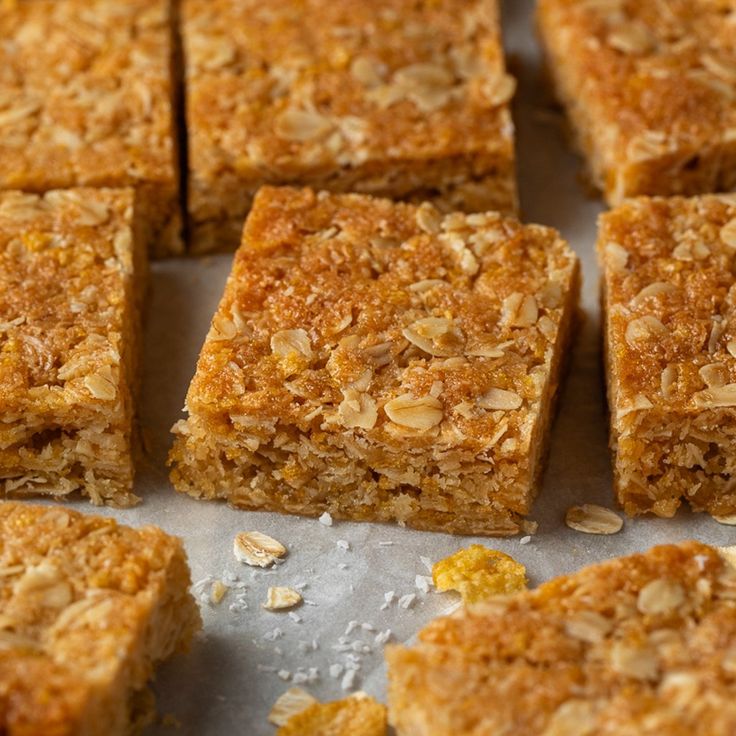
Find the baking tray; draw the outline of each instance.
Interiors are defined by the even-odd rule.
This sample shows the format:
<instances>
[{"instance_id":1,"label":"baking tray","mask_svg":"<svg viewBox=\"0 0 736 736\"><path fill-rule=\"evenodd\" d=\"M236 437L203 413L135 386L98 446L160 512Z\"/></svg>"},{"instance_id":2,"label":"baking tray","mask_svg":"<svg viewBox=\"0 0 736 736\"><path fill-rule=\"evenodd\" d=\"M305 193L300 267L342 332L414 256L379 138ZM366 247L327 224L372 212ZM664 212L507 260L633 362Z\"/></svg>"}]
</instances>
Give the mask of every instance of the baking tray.
<instances>
[{"instance_id":1,"label":"baking tray","mask_svg":"<svg viewBox=\"0 0 736 736\"><path fill-rule=\"evenodd\" d=\"M570 154L558 119L549 110L532 20L533 0L509 0L504 5L504 34L512 70L521 82L514 109L518 135L518 169L524 220L558 227L580 256L583 265L582 322L553 430L548 470L532 516L540 524L532 539L477 539L403 529L396 526L337 522L327 527L316 520L233 510L223 504L199 502L175 493L168 481L165 463L171 440L170 427L179 417L198 353L227 276L232 255L162 261L152 264L144 343L144 379L139 411L148 451L139 471L135 489L144 501L131 510L100 510L126 524L155 524L184 539L199 596L207 598L209 579L229 581L232 587L218 607L203 603L204 630L188 655L176 657L159 670L154 686L162 719L145 733L205 736L219 734L268 735L275 730L265 719L274 700L297 680L313 680L301 685L320 699L342 698L344 674L330 675L350 661L356 667L353 686L385 700L385 670L380 633L390 629L392 642L408 642L425 623L457 606L455 594L422 593L422 577L429 575L427 565L476 540L509 553L527 566L532 585L602 559L641 550L658 543L694 538L718 545L733 543L736 532L705 517L684 512L671 520L647 519L627 520L621 533L608 537L585 536L564 526L565 509L583 501L613 506L601 365L597 270L594 254L595 220L603 205L587 197L579 175L581 162ZM251 529L271 534L289 547L288 559L271 571L254 570L234 560L231 541L237 532ZM307 602L292 613L265 611L261 606L270 585L298 586ZM74 502L83 512L92 510L86 503Z\"/></svg>"}]
</instances>

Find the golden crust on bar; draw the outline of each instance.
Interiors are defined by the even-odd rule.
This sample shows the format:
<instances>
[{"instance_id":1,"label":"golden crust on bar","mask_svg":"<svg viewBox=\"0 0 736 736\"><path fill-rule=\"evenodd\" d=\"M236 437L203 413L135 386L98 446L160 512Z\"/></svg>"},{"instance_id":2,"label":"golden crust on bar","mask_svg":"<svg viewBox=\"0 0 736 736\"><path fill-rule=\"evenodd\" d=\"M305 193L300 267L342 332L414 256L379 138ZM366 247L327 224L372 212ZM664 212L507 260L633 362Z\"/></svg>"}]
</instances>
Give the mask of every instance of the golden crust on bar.
<instances>
[{"instance_id":1,"label":"golden crust on bar","mask_svg":"<svg viewBox=\"0 0 736 736\"><path fill-rule=\"evenodd\" d=\"M60 736L79 734L122 736L131 732L132 719L142 714L131 712L144 691L156 663L187 647L200 625L199 612L188 590L191 580L182 543L154 526L136 529L118 525L113 519L84 515L55 506L32 506L25 503L0 502L0 609L0 729L9 734L54 734Z\"/></svg>"},{"instance_id":2,"label":"golden crust on bar","mask_svg":"<svg viewBox=\"0 0 736 736\"><path fill-rule=\"evenodd\" d=\"M407 3L402 0L339 0L276 0L267 4L226 0L185 0L183 4L183 38L186 64L190 183L193 248L200 250L237 246L243 222L257 188L263 184L293 184L337 191L355 191L395 198L421 200L434 198L448 210L482 211L495 209L512 212L516 209L513 130L508 103L515 89L514 80L506 74L500 38L497 0L442 0L430 3Z\"/></svg>"},{"instance_id":3,"label":"golden crust on bar","mask_svg":"<svg viewBox=\"0 0 736 736\"><path fill-rule=\"evenodd\" d=\"M448 618L440 618L421 631L416 646L390 646L386 652L389 680L389 720L399 736L425 736L512 733L518 736L579 736L634 734L641 736L709 736L736 732L736 605L736 573L725 553L697 542L687 542L593 565L571 575L559 577L533 590L467 608Z\"/></svg>"},{"instance_id":4,"label":"golden crust on bar","mask_svg":"<svg viewBox=\"0 0 736 736\"><path fill-rule=\"evenodd\" d=\"M634 195L687 195L735 189L736 183L736 6L728 0L540 0L537 13L541 37L546 50L549 70L557 95L566 109L579 147L585 155L593 179L611 205Z\"/></svg>"},{"instance_id":5,"label":"golden crust on bar","mask_svg":"<svg viewBox=\"0 0 736 736\"><path fill-rule=\"evenodd\" d=\"M141 191L140 206L148 227L146 236L151 253L162 255L182 250L175 124L173 117L172 19L169 0L63 0L40 0L33 2L0 3L0 145L0 189L37 192L74 187L136 187Z\"/></svg>"},{"instance_id":6,"label":"golden crust on bar","mask_svg":"<svg viewBox=\"0 0 736 736\"><path fill-rule=\"evenodd\" d=\"M570 340L578 286L578 260L554 229L524 225L495 213L442 215L428 203L418 207L365 196L264 187L256 197L228 283L207 337L187 399L188 419L176 424L172 479L177 489L202 498L225 498L235 506L367 520L395 520L415 527L484 534L513 534L521 529L537 489L563 358Z\"/></svg>"},{"instance_id":7,"label":"golden crust on bar","mask_svg":"<svg viewBox=\"0 0 736 736\"><path fill-rule=\"evenodd\" d=\"M736 195L708 195L692 198L643 198L632 200L600 217L598 247L603 273L603 300L605 315L606 368L611 416L611 445L614 452L614 472L617 497L629 514L648 512L671 517L683 501L717 516L736 513L736 278L732 270L736 247Z\"/></svg>"},{"instance_id":8,"label":"golden crust on bar","mask_svg":"<svg viewBox=\"0 0 736 736\"><path fill-rule=\"evenodd\" d=\"M0 418L0 493L21 495L34 494L65 495L79 490L94 502L129 505L137 499L132 493L133 467L131 452L133 421L132 395L136 376L139 309L145 275L145 248L133 190L75 189L48 192L43 195L0 191Z\"/></svg>"}]
</instances>

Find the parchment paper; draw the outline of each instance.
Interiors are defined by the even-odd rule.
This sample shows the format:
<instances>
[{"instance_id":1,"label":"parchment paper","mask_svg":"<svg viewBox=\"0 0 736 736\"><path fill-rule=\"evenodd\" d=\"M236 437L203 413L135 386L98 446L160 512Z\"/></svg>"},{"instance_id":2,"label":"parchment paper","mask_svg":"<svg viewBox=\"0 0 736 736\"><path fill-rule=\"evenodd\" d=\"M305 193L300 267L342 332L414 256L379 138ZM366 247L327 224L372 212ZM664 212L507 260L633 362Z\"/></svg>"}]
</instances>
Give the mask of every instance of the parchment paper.
<instances>
[{"instance_id":1,"label":"parchment paper","mask_svg":"<svg viewBox=\"0 0 736 736\"><path fill-rule=\"evenodd\" d=\"M322 700L343 697L342 674L336 679L329 674L330 665L345 663L347 653L361 659L354 686L385 699L385 673L381 645L374 644L375 633L391 629L391 641L408 642L421 627L456 604L454 594L422 593L415 585L416 576L429 574L420 556L435 561L476 540L507 552L526 565L533 584L604 558L644 549L656 543L693 538L720 545L734 542L736 532L701 515L684 512L672 520L627 520L623 532L611 537L590 537L565 528L564 511L573 503L592 502L613 507L600 355L597 271L593 252L596 216L603 206L587 197L579 180L580 162L570 154L561 130L544 110L549 98L540 81L539 57L532 21L533 0L507 0L504 4L505 41L520 88L515 107L518 141L520 186L525 220L558 227L581 257L584 268L583 306L585 314L554 427L548 471L532 517L539 522L539 532L525 545L518 540L475 539L401 529L395 526L336 522L329 528L315 520L233 510L222 504L199 502L175 493L166 478L165 459L170 443L169 428L178 418L201 344L230 267L231 255L153 263L145 339L145 374L140 416L151 452L140 471L136 490L145 500L137 508L125 511L101 510L128 524L154 523L184 538L195 580L237 576L236 585L218 607L203 606L204 632L188 655L177 657L159 670L155 686L160 714L172 714L181 724L176 728L158 723L147 734L214 735L274 733L265 718L274 700L291 685L298 668L317 681L301 685ZM256 572L235 560L231 552L234 534L252 528L275 536L290 548L288 560L271 572ZM303 596L312 603L294 611L300 620L261 608L269 585L303 585ZM399 597L414 593L417 599L405 610L395 600L381 611L388 590ZM344 635L350 621L369 624L375 632L359 627ZM283 681L273 669L291 673L292 682ZM94 511L89 505L77 501L79 510ZM338 547L339 540L350 543L347 550Z\"/></svg>"}]
</instances>

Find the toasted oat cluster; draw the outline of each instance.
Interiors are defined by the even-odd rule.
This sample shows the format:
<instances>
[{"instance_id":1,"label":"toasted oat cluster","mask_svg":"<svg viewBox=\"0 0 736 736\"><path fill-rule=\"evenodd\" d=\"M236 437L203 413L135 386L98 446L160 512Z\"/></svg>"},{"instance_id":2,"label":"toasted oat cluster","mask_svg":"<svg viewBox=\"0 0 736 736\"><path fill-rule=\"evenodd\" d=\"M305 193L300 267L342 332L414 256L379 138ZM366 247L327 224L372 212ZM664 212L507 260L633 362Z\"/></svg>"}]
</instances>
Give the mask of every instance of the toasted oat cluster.
<instances>
[{"instance_id":1,"label":"toasted oat cluster","mask_svg":"<svg viewBox=\"0 0 736 736\"><path fill-rule=\"evenodd\" d=\"M623 198L638 195L687 195L735 189L736 183L736 4L731 0L539 0L538 21L556 93L567 110L578 145L586 157L593 179L611 204L618 204Z\"/></svg>"},{"instance_id":2,"label":"toasted oat cluster","mask_svg":"<svg viewBox=\"0 0 736 736\"><path fill-rule=\"evenodd\" d=\"M152 526L137 530L119 525L112 519L84 515L57 507L0 502L0 691L2 695L0 730L8 734L32 734L124 736L148 714L141 712L154 664L187 646L200 625L198 609L188 590L191 578L181 541Z\"/></svg>"},{"instance_id":3,"label":"toasted oat cluster","mask_svg":"<svg viewBox=\"0 0 736 736\"><path fill-rule=\"evenodd\" d=\"M736 733L736 573L728 553L696 542L656 547L647 552L594 565L570 576L557 578L532 591L499 598L433 622L419 634L419 643L411 648L395 646L387 649L389 672L389 720L399 736L419 734L426 736L512 733L516 736L579 736L635 734L639 736L707 736Z\"/></svg>"},{"instance_id":4,"label":"toasted oat cluster","mask_svg":"<svg viewBox=\"0 0 736 736\"><path fill-rule=\"evenodd\" d=\"M0 191L0 493L7 495L48 494L61 497L78 490L97 504L129 505L137 499L132 493L133 467L130 447L133 421L132 389L135 382L139 307L145 268L145 251L133 190L74 189L47 192L43 195Z\"/></svg>"},{"instance_id":5,"label":"toasted oat cluster","mask_svg":"<svg viewBox=\"0 0 736 736\"><path fill-rule=\"evenodd\" d=\"M605 315L606 368L611 416L611 443L614 455L615 490L627 514L651 512L671 517L684 499L694 508L719 516L736 513L736 277L732 269L736 250L736 195L708 195L696 198L634 199L600 218L598 247L603 271L603 299Z\"/></svg>"},{"instance_id":6,"label":"toasted oat cluster","mask_svg":"<svg viewBox=\"0 0 736 736\"><path fill-rule=\"evenodd\" d=\"M194 250L236 247L253 194L263 183L305 185L336 191L353 191L416 201L432 198L442 210L484 211L494 209L511 212L516 208L513 131L508 103L515 89L514 80L506 74L501 44L497 0L445 0L411 3L400 0L276 0L184 0L182 28L186 67L189 150L189 202Z\"/></svg>"},{"instance_id":7,"label":"toasted oat cluster","mask_svg":"<svg viewBox=\"0 0 736 736\"><path fill-rule=\"evenodd\" d=\"M182 250L177 159L172 100L172 40L170 0L37 0L0 2L0 189L42 193L49 190L76 187L135 187L142 193L139 200L150 251L158 256Z\"/></svg>"},{"instance_id":8,"label":"toasted oat cluster","mask_svg":"<svg viewBox=\"0 0 736 736\"><path fill-rule=\"evenodd\" d=\"M578 260L555 231L539 226L524 226L497 213L441 215L431 204L417 206L364 196L264 187L255 199L225 292L207 336L187 399L188 418L175 425L172 480L177 489L200 498L224 498L239 507L364 520L395 520L419 528L483 534L516 534L530 509L541 474L553 404L571 334L578 289Z\"/></svg>"}]
</instances>

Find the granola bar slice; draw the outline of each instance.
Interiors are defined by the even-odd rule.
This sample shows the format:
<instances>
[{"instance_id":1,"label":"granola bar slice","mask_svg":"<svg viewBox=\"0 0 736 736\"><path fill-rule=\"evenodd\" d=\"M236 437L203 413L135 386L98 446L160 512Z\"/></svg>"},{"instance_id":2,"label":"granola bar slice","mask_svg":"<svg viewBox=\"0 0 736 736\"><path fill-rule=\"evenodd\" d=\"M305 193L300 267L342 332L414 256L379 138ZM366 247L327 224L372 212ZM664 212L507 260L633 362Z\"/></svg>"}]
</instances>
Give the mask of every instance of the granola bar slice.
<instances>
[{"instance_id":1,"label":"granola bar slice","mask_svg":"<svg viewBox=\"0 0 736 736\"><path fill-rule=\"evenodd\" d=\"M399 736L427 736L513 733L517 736L661 736L710 736L736 732L736 686L733 675L736 664L736 572L732 550L718 550L697 542L656 547L642 554L610 560L555 579L531 591L497 598L434 622L420 632L416 646L391 646L386 652L389 671L389 720Z\"/></svg>"},{"instance_id":2,"label":"granola bar slice","mask_svg":"<svg viewBox=\"0 0 736 736\"><path fill-rule=\"evenodd\" d=\"M578 287L578 260L553 229L525 225L496 213L442 215L430 204L418 206L365 196L264 187L256 196L225 292L203 347L187 400L188 418L175 425L172 480L178 490L205 499L223 498L238 507L362 520L395 521L419 528L482 534L514 534L521 529L538 487L562 361L570 340Z\"/></svg>"},{"instance_id":3,"label":"granola bar slice","mask_svg":"<svg viewBox=\"0 0 736 736\"><path fill-rule=\"evenodd\" d=\"M219 0L183 0L182 27L187 91L186 110L189 139L189 203L193 249L236 248L253 195L262 183L304 185L341 192L352 191L418 201L432 198L447 211L516 210L513 129L508 103L514 91L514 80L505 73L497 0L441 0L431 3L407 3L402 0L298 0L274 0L270 2Z\"/></svg>"},{"instance_id":4,"label":"granola bar slice","mask_svg":"<svg viewBox=\"0 0 736 736\"><path fill-rule=\"evenodd\" d=\"M173 95L172 21L170 0L63 0L0 3L0 124L0 189L42 193L49 190L77 187L135 187L140 191L139 208L147 227L146 238L150 252L158 256L182 251L177 152Z\"/></svg>"},{"instance_id":5,"label":"granola bar slice","mask_svg":"<svg viewBox=\"0 0 736 736\"><path fill-rule=\"evenodd\" d=\"M131 443L140 299L145 271L145 248L133 190L77 189L47 192L43 195L0 191L0 492L5 495L49 494L61 497L78 490L96 504L130 505L137 500L132 491L133 471Z\"/></svg>"},{"instance_id":6,"label":"granola bar slice","mask_svg":"<svg viewBox=\"0 0 736 736\"><path fill-rule=\"evenodd\" d=\"M736 195L705 195L694 198L642 198L629 201L600 217L598 247L603 273L603 299L605 315L606 364L616 493L627 514L648 512L671 517L684 500L694 509L720 515L736 513L736 278L732 269L736 247Z\"/></svg>"},{"instance_id":7,"label":"granola bar slice","mask_svg":"<svg viewBox=\"0 0 736 736\"><path fill-rule=\"evenodd\" d=\"M736 8L730 1L707 0L540 0L538 11L540 34L547 53L550 75L559 98L566 109L579 147L585 153L592 178L612 205L634 195L690 195L735 189L736 185Z\"/></svg>"},{"instance_id":8,"label":"granola bar slice","mask_svg":"<svg viewBox=\"0 0 736 736\"><path fill-rule=\"evenodd\" d=\"M151 701L146 685L156 663L187 647L200 625L199 611L188 589L191 581L186 556L180 540L152 526L136 529L118 525L114 519L89 516L61 508L5 502L0 504L0 729L7 734L31 734L123 736L142 724L153 713L142 711Z\"/></svg>"}]
</instances>

